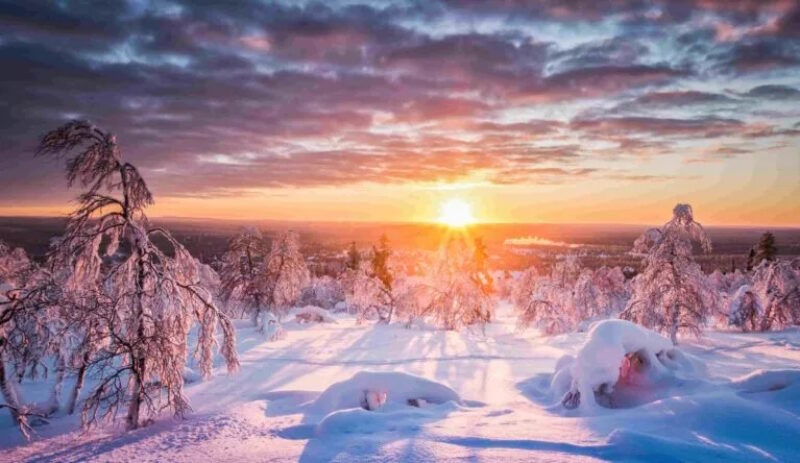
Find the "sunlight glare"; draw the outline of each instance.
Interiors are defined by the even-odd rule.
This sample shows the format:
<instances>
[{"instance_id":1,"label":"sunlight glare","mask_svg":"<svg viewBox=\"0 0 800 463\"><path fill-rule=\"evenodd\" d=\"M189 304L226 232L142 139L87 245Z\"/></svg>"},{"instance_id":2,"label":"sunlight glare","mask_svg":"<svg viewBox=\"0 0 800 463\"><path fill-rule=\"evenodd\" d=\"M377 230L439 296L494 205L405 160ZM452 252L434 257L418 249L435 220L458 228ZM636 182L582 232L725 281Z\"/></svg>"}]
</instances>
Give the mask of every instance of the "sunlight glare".
<instances>
[{"instance_id":1,"label":"sunlight glare","mask_svg":"<svg viewBox=\"0 0 800 463\"><path fill-rule=\"evenodd\" d=\"M451 227L462 227L474 223L475 219L473 216L470 204L463 200L458 198L452 198L442 204L438 221L441 223Z\"/></svg>"}]
</instances>

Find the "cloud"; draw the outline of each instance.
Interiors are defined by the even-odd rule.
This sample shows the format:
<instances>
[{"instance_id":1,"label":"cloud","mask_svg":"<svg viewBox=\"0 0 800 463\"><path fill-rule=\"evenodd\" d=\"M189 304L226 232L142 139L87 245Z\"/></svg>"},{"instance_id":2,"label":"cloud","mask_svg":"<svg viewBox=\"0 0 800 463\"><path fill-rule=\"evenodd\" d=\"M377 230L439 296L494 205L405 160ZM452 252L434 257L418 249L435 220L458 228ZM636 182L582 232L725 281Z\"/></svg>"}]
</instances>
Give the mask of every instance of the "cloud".
<instances>
[{"instance_id":1,"label":"cloud","mask_svg":"<svg viewBox=\"0 0 800 463\"><path fill-rule=\"evenodd\" d=\"M347 185L362 183L449 182L477 176L499 184L536 182L559 183L574 178L611 179L626 156L683 155L684 147L711 139L723 146L764 139L790 145L797 138L796 113L765 113L765 105L798 97L797 9L780 2L655 1L493 1L381 3L193 2L179 0L170 3L137 1L97 4L73 1L13 3L0 5L0 140L0 194L6 202L34 198L40 185L64 185L59 169L30 157L40 135L71 118L88 118L117 134L126 157L146 171L157 195L234 194L260 188ZM649 173L628 172L624 180L646 179ZM723 40L718 31L731 31Z\"/></svg>"},{"instance_id":2,"label":"cloud","mask_svg":"<svg viewBox=\"0 0 800 463\"><path fill-rule=\"evenodd\" d=\"M800 90L793 87L782 85L762 85L750 89L745 95L753 98L781 100L786 99L791 99L800 97Z\"/></svg>"}]
</instances>

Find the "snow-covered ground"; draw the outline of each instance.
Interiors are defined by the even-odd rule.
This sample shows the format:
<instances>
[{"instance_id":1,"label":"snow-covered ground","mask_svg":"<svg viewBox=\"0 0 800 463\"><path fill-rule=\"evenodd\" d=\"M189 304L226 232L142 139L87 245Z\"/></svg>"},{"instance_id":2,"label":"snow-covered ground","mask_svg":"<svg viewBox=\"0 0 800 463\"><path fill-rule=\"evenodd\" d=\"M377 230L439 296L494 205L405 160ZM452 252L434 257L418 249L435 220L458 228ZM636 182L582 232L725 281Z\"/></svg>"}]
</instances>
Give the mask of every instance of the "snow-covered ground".
<instances>
[{"instance_id":1,"label":"snow-covered ground","mask_svg":"<svg viewBox=\"0 0 800 463\"><path fill-rule=\"evenodd\" d=\"M566 354L575 356L586 339L585 332L542 338L534 330L518 333L510 310L505 306L494 323L482 329L450 332L377 325L357 325L353 318L339 317L336 323L306 324L286 323L286 338L268 343L245 322L237 322L242 370L229 377L221 364L212 380L190 384L186 389L194 411L184 421L165 416L145 429L129 432L111 427L81 433L74 417L56 418L29 443L24 443L5 412L0 417L0 461L133 461L139 463L155 461L377 461L743 461L799 461L800 445L800 330L758 334L709 332L700 340L682 339L681 351L708 368L703 381L681 380L648 395L638 407L615 409L565 410L550 393L550 384L558 360ZM29 397L46 393L45 385L25 383L24 391ZM379 409L369 412L357 404Z\"/></svg>"}]
</instances>

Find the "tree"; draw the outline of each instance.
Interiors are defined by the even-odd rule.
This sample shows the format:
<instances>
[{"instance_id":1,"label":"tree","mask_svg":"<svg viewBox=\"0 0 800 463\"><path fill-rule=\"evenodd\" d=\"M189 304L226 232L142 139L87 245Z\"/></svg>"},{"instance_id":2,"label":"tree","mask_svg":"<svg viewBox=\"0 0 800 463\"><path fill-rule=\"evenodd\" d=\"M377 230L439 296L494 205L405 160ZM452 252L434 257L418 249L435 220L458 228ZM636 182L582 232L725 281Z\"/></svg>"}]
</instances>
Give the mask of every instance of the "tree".
<instances>
[{"instance_id":1,"label":"tree","mask_svg":"<svg viewBox=\"0 0 800 463\"><path fill-rule=\"evenodd\" d=\"M27 439L31 424L57 410L62 374L58 375L57 384L47 404L37 407L27 403L16 385L27 374L34 378L42 365L44 357L55 350L58 338L54 334L59 322L51 301L56 299L55 286L50 284L49 275L29 260L22 248L12 249L0 240L0 390L4 403L0 404L0 408L9 408L12 420ZM13 372L15 377L10 377L8 372Z\"/></svg>"},{"instance_id":2,"label":"tree","mask_svg":"<svg viewBox=\"0 0 800 463\"><path fill-rule=\"evenodd\" d=\"M393 276L388 265L389 258L392 253L389 247L389 241L387 236L384 234L380 237L378 246L373 246L373 253L371 261L371 266L372 274L381 281L382 285L389 291L391 291L393 279Z\"/></svg>"},{"instance_id":3,"label":"tree","mask_svg":"<svg viewBox=\"0 0 800 463\"><path fill-rule=\"evenodd\" d=\"M246 227L230 240L226 251L223 255L220 270L220 294L226 305L238 307L240 315L249 315L252 322L255 326L259 326L259 318L267 309L266 305L269 298L269 289L266 262L269 249L260 231L254 227Z\"/></svg>"},{"instance_id":4,"label":"tree","mask_svg":"<svg viewBox=\"0 0 800 463\"><path fill-rule=\"evenodd\" d=\"M785 261L763 261L754 271L752 291L759 299L759 303L763 310L759 329L763 331L773 329L782 329L792 325L800 325L800 277L793 269L790 263Z\"/></svg>"},{"instance_id":5,"label":"tree","mask_svg":"<svg viewBox=\"0 0 800 463\"><path fill-rule=\"evenodd\" d=\"M210 375L213 349L216 343L214 334L218 325L222 328L223 340L221 351L231 372L238 368L233 325L213 304L210 293L199 284L197 260L164 229L151 226L143 210L154 201L152 195L136 167L124 161L115 136L84 121L73 121L43 136L36 155L67 159L66 173L69 185L80 183L84 190L78 197L78 207L70 214L65 233L51 249L50 260L53 268L69 270L63 284L74 300L95 300L94 304L80 304L76 307L90 308L74 315L73 322L86 327L96 323L97 329L89 329L88 369L99 377L83 405L82 416L84 424L89 425L105 417L113 417L121 406L127 403L127 425L130 430L143 424L142 418L167 407L180 417L190 408L183 394L183 371L188 356L187 337L194 322L199 323L198 345L194 353L205 376Z\"/></svg>"},{"instance_id":6,"label":"tree","mask_svg":"<svg viewBox=\"0 0 800 463\"><path fill-rule=\"evenodd\" d=\"M478 281L473 278L474 262L474 250L470 253L468 246L463 240L453 239L443 245L439 252L439 260L433 268L430 299L430 305L426 312L432 315L439 326L447 330L456 330L463 326L488 323L491 319L492 307L490 298Z\"/></svg>"},{"instance_id":7,"label":"tree","mask_svg":"<svg viewBox=\"0 0 800 463\"><path fill-rule=\"evenodd\" d=\"M752 270L756 263L755 261L756 259L756 251L754 247L749 250L749 251L747 259L746 268L748 272L752 271Z\"/></svg>"},{"instance_id":8,"label":"tree","mask_svg":"<svg viewBox=\"0 0 800 463\"><path fill-rule=\"evenodd\" d=\"M302 293L302 289L308 284L310 276L300 249L299 235L295 232L290 230L278 236L272 243L270 251L266 259L267 302L269 310L280 318L286 315L289 308L298 301Z\"/></svg>"},{"instance_id":9,"label":"tree","mask_svg":"<svg viewBox=\"0 0 800 463\"><path fill-rule=\"evenodd\" d=\"M520 280L520 284L524 289L519 289L515 303L519 314L518 323L520 327L538 326L546 335L562 333L575 329L584 317L583 310L593 311L595 296L591 278L591 270L583 271L576 255L568 255L562 260L552 265L550 276L535 278L531 284L529 277Z\"/></svg>"},{"instance_id":10,"label":"tree","mask_svg":"<svg viewBox=\"0 0 800 463\"><path fill-rule=\"evenodd\" d=\"M299 237L296 232L288 231L275 238L270 246L267 245L260 231L253 227L244 229L230 241L226 252L223 256L220 272L221 284L221 294L226 303L239 305L243 314L249 314L252 322L263 333L273 332L271 325L277 323L293 304L299 301L303 289L309 281L309 273L300 250Z\"/></svg>"},{"instance_id":11,"label":"tree","mask_svg":"<svg viewBox=\"0 0 800 463\"><path fill-rule=\"evenodd\" d=\"M738 288L731 298L728 305L728 324L739 327L744 331L755 331L760 330L762 326L761 322L764 311L762 306L758 297L752 290L751 285L743 285Z\"/></svg>"},{"instance_id":12,"label":"tree","mask_svg":"<svg viewBox=\"0 0 800 463\"><path fill-rule=\"evenodd\" d=\"M333 310L337 304L345 299L345 294L340 281L329 276L313 277L308 287L303 288L301 299L301 304L317 306L329 310Z\"/></svg>"},{"instance_id":13,"label":"tree","mask_svg":"<svg viewBox=\"0 0 800 463\"><path fill-rule=\"evenodd\" d=\"M677 343L677 333L689 332L698 336L709 309L717 305L717 292L696 263L692 259L692 244L697 241L705 252L711 252L711 241L700 223L695 222L691 206L687 204L677 204L673 210L673 218L662 227L660 238L654 242L644 261L645 270L633 280L633 296L619 317L668 334L673 343Z\"/></svg>"},{"instance_id":14,"label":"tree","mask_svg":"<svg viewBox=\"0 0 800 463\"><path fill-rule=\"evenodd\" d=\"M777 248L775 244L775 237L771 232L767 231L761 237L756 247L755 264L760 264L762 260L774 261L777 253Z\"/></svg>"},{"instance_id":15,"label":"tree","mask_svg":"<svg viewBox=\"0 0 800 463\"><path fill-rule=\"evenodd\" d=\"M494 280L488 268L488 263L489 257L486 246L481 237L475 237L473 245L473 256L471 277L476 285L488 296L494 293Z\"/></svg>"},{"instance_id":16,"label":"tree","mask_svg":"<svg viewBox=\"0 0 800 463\"><path fill-rule=\"evenodd\" d=\"M359 250L357 248L354 240L350 245L347 252L347 256L346 267L351 270L357 270L360 265L361 258Z\"/></svg>"}]
</instances>

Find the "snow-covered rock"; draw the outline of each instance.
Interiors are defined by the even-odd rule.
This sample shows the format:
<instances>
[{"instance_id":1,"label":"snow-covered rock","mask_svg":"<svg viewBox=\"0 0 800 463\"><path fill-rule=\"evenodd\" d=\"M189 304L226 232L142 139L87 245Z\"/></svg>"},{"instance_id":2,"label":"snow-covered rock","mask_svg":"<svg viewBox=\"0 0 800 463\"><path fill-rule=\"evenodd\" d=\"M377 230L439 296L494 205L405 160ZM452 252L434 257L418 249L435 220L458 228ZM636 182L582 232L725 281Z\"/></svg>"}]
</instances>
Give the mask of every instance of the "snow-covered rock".
<instances>
[{"instance_id":1,"label":"snow-covered rock","mask_svg":"<svg viewBox=\"0 0 800 463\"><path fill-rule=\"evenodd\" d=\"M421 398L426 404L440 404L450 401L461 404L461 400L458 394L451 388L443 384L414 375L398 372L380 372L360 371L349 379L332 385L325 390L320 395L309 407L309 413L321 416L339 410L357 408L372 410L380 408L395 409L399 407L419 406Z\"/></svg>"},{"instance_id":2,"label":"snow-covered rock","mask_svg":"<svg viewBox=\"0 0 800 463\"><path fill-rule=\"evenodd\" d=\"M278 318L272 312L265 312L261 315L261 319L260 321L261 325L260 329L268 341L274 341L286 338L286 334Z\"/></svg>"},{"instance_id":3,"label":"snow-covered rock","mask_svg":"<svg viewBox=\"0 0 800 463\"><path fill-rule=\"evenodd\" d=\"M292 309L290 312L298 323L336 323L336 319L331 316L328 311L320 307L311 305Z\"/></svg>"},{"instance_id":4,"label":"snow-covered rock","mask_svg":"<svg viewBox=\"0 0 800 463\"><path fill-rule=\"evenodd\" d=\"M672 387L684 381L705 377L705 367L698 361L688 356L676 347L665 337L641 326L624 320L605 320L594 325L588 334L588 338L575 357L564 357L559 361L551 383L551 394L561 398L562 405L567 408L591 409L601 405L612 407L622 406L636 400L630 397L620 398L614 388L629 387L641 389L636 393L650 394L653 390Z\"/></svg>"}]
</instances>

